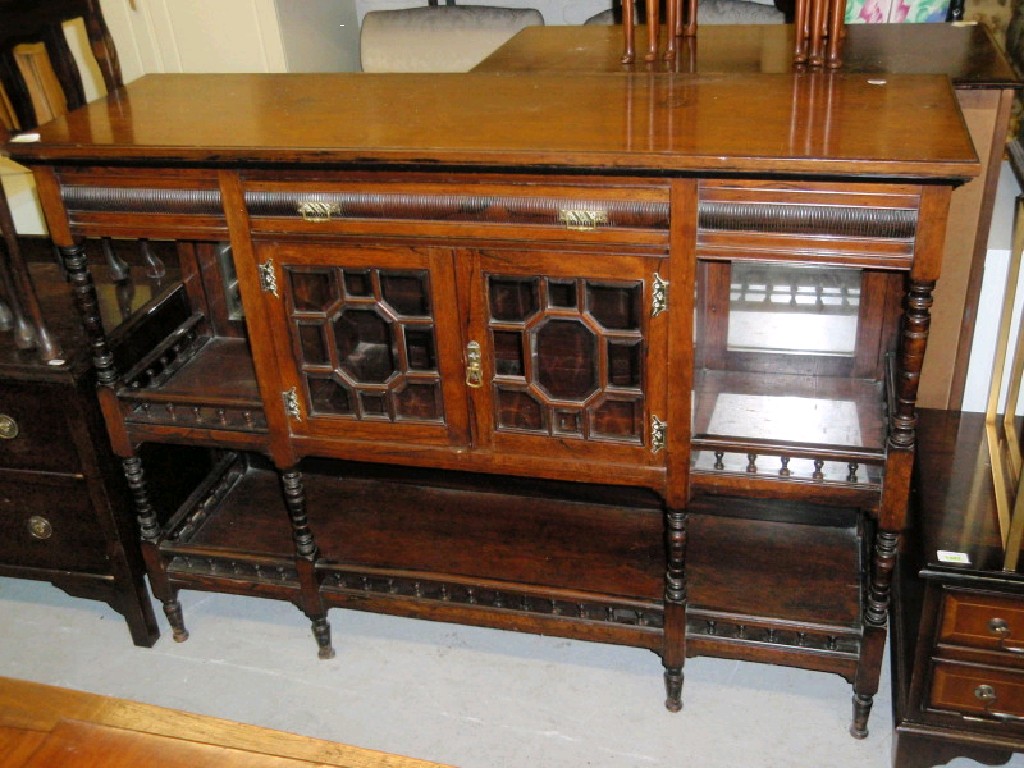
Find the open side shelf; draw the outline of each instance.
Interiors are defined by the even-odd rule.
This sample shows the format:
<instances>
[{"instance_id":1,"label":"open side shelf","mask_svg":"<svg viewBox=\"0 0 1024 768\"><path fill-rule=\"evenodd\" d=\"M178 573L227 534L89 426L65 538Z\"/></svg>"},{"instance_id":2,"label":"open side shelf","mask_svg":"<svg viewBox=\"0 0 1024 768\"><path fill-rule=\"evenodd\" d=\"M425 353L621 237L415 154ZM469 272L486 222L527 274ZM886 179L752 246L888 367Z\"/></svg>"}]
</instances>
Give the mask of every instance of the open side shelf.
<instances>
[{"instance_id":1,"label":"open side shelf","mask_svg":"<svg viewBox=\"0 0 1024 768\"><path fill-rule=\"evenodd\" d=\"M694 415L691 464L695 488L713 488L723 480L764 485L780 481L830 486L830 492L840 492L844 503L858 503L858 497L876 495L883 478L886 428L882 382L868 379L777 373L755 373L704 369L696 373L694 391Z\"/></svg>"}]
</instances>

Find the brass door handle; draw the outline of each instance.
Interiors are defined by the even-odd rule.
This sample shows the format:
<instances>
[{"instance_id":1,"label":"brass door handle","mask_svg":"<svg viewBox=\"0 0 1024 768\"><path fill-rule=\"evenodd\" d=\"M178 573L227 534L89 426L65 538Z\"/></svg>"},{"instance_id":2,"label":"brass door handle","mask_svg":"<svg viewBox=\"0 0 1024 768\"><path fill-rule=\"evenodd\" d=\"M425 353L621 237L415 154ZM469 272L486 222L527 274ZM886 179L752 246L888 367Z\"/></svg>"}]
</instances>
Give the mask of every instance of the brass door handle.
<instances>
[{"instance_id":1,"label":"brass door handle","mask_svg":"<svg viewBox=\"0 0 1024 768\"><path fill-rule=\"evenodd\" d=\"M466 383L469 388L481 388L483 385L483 379L481 349L479 342L471 341L467 344L466 351Z\"/></svg>"}]
</instances>

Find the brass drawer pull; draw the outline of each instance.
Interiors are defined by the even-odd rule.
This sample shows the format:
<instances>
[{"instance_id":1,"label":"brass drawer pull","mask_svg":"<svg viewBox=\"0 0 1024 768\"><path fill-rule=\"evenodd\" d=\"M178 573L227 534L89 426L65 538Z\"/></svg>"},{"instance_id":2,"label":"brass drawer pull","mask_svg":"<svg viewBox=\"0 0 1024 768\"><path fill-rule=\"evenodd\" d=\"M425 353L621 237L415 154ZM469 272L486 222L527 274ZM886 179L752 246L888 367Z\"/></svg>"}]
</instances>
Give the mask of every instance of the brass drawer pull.
<instances>
[{"instance_id":1,"label":"brass drawer pull","mask_svg":"<svg viewBox=\"0 0 1024 768\"><path fill-rule=\"evenodd\" d=\"M974 691L974 696L985 705L986 713L996 719L1004 721L1024 722L1024 717L1009 713L992 711L991 707L995 705L998 698L998 694L993 686L987 684L983 684L976 687Z\"/></svg>"},{"instance_id":2,"label":"brass drawer pull","mask_svg":"<svg viewBox=\"0 0 1024 768\"><path fill-rule=\"evenodd\" d=\"M296 210L305 221L317 223L328 222L334 216L341 215L342 211L341 207L338 203L315 200L308 200L297 203Z\"/></svg>"},{"instance_id":3,"label":"brass drawer pull","mask_svg":"<svg viewBox=\"0 0 1024 768\"><path fill-rule=\"evenodd\" d=\"M483 376L482 367L481 348L479 343L475 341L471 341L467 344L466 351L466 383L469 388L481 388L483 385Z\"/></svg>"},{"instance_id":4,"label":"brass drawer pull","mask_svg":"<svg viewBox=\"0 0 1024 768\"><path fill-rule=\"evenodd\" d=\"M988 625L989 632L999 637L999 641L1000 649L1011 653L1024 654L1024 648L1016 646L1008 645L1007 642L1010 638L1011 634L1011 630L1007 621L999 617L995 617L989 620Z\"/></svg>"},{"instance_id":5,"label":"brass drawer pull","mask_svg":"<svg viewBox=\"0 0 1024 768\"><path fill-rule=\"evenodd\" d=\"M567 229L572 230L586 231L595 229L599 226L609 224L609 217L607 211L600 209L572 209L564 208L559 210L558 215L559 222L565 225Z\"/></svg>"},{"instance_id":6,"label":"brass drawer pull","mask_svg":"<svg viewBox=\"0 0 1024 768\"><path fill-rule=\"evenodd\" d=\"M4 414L0 414L0 439L8 440L16 438L20 432L18 424L11 416Z\"/></svg>"},{"instance_id":7,"label":"brass drawer pull","mask_svg":"<svg viewBox=\"0 0 1024 768\"><path fill-rule=\"evenodd\" d=\"M39 516L33 516L28 519L28 527L30 535L34 538L40 540L47 540L52 536L53 530L51 523L45 517Z\"/></svg>"}]
</instances>

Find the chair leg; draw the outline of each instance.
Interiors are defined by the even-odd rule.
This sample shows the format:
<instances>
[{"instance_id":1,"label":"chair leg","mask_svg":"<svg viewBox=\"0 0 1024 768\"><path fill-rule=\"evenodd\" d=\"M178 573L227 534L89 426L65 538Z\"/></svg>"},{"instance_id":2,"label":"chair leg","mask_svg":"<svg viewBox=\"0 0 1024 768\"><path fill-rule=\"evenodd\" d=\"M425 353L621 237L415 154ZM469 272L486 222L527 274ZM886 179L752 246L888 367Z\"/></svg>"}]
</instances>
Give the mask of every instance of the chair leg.
<instances>
[{"instance_id":1,"label":"chair leg","mask_svg":"<svg viewBox=\"0 0 1024 768\"><path fill-rule=\"evenodd\" d=\"M14 324L16 346L25 349L37 347L43 362L54 363L60 360L62 352L48 331L29 274L18 244L12 214L5 194L0 188L0 227L6 247L6 256L0 263L0 282L9 302Z\"/></svg>"}]
</instances>

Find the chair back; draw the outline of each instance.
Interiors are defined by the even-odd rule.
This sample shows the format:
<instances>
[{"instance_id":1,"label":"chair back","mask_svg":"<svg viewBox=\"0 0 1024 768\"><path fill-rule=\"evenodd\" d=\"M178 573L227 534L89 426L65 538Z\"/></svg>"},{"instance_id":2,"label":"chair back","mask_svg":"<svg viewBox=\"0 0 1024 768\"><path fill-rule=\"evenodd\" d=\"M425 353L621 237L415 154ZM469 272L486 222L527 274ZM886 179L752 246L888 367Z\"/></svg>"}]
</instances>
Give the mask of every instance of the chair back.
<instances>
[{"instance_id":1,"label":"chair back","mask_svg":"<svg viewBox=\"0 0 1024 768\"><path fill-rule=\"evenodd\" d=\"M370 11L364 17L360 32L361 65L364 72L459 72L468 71L526 26L543 26L543 15L533 8L507 8L471 5L432 5L405 9Z\"/></svg>"},{"instance_id":2,"label":"chair back","mask_svg":"<svg viewBox=\"0 0 1024 768\"><path fill-rule=\"evenodd\" d=\"M30 130L40 123L86 104L85 89L80 71L66 36L64 25L79 18L83 21L90 49L108 92L123 85L119 63L111 35L101 12L99 0L0 0L0 88L3 92L0 102L0 113L7 111L6 120L14 130ZM40 56L38 46L42 46L44 54Z\"/></svg>"}]
</instances>

